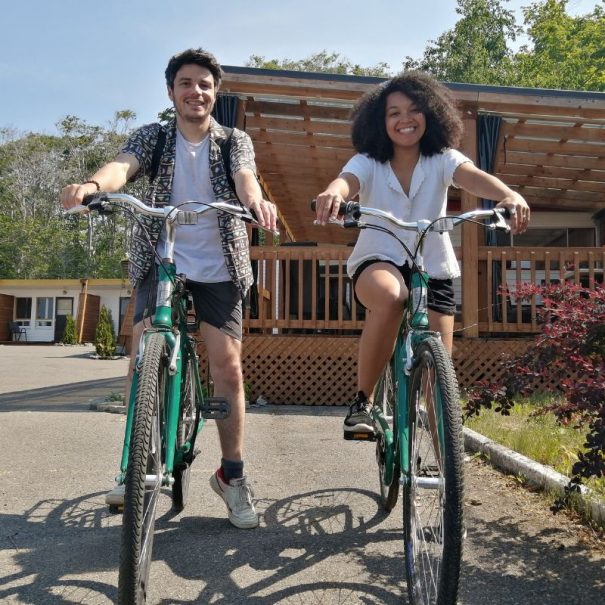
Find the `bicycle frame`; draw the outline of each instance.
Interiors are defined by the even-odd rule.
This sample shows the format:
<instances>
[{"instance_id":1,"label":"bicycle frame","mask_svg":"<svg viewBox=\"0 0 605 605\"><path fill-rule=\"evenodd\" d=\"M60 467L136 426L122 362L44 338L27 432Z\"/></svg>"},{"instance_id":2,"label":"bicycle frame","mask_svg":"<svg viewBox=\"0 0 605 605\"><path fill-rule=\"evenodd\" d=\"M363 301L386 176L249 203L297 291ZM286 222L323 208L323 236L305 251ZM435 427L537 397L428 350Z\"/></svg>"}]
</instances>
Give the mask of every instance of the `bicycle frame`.
<instances>
[{"instance_id":1,"label":"bicycle frame","mask_svg":"<svg viewBox=\"0 0 605 605\"><path fill-rule=\"evenodd\" d=\"M166 341L169 361L167 387L167 404L163 412L164 438L162 457L164 465L163 485L170 485L175 464L181 463L184 457L191 449L191 440L176 451L176 437L180 406L182 371L190 356L197 357L191 340L187 334L186 315L186 295L173 293L176 276L175 264L166 258L158 267L158 283L156 309L151 328L145 330L140 341L130 393L128 407L124 441L121 459L119 482L124 482L129 454L130 440L140 365L143 356L146 338L153 332L161 333ZM203 402L203 393L198 365L195 364L195 386L198 402ZM204 427L205 419L200 416L193 434L194 436ZM173 326L173 314L177 316L178 326Z\"/></svg>"}]
</instances>

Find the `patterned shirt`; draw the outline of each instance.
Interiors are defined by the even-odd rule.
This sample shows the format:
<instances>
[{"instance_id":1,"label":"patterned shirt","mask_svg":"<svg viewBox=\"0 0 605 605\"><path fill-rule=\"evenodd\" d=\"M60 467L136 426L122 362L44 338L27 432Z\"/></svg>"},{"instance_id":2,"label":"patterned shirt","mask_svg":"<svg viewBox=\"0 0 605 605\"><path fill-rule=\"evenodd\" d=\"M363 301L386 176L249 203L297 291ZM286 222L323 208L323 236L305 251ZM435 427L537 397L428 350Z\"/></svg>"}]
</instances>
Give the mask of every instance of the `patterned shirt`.
<instances>
[{"instance_id":1,"label":"patterned shirt","mask_svg":"<svg viewBox=\"0 0 605 605\"><path fill-rule=\"evenodd\" d=\"M139 163L139 169L131 180L135 180L151 172L153 152L161 129L166 132L166 138L156 177L146 192L144 200L147 205L161 207L170 204L176 152L176 120L164 125L157 123L146 125L136 130L121 149L121 153L133 155ZM249 251L249 243L245 225L239 218L224 212L218 212L217 216L224 257L231 278L243 297L253 282ZM135 287L144 279L153 265L154 257L150 243L155 247L159 239L163 224L161 219L138 215L141 226L135 221L129 255L129 279ZM211 184L217 201L241 205L235 193L229 184L218 141L226 140L227 134L221 125L211 117L210 126L210 143L209 160ZM234 128L231 135L230 158L232 176L244 167L256 172L252 142L246 133Z\"/></svg>"}]
</instances>

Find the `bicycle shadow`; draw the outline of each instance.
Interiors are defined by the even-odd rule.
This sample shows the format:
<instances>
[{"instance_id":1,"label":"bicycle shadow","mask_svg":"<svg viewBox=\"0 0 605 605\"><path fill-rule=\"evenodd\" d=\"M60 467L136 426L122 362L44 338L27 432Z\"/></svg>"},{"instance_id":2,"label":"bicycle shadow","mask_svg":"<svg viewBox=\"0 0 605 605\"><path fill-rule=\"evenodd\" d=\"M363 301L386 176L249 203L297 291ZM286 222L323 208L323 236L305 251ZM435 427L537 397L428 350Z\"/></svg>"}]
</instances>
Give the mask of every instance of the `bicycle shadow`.
<instances>
[{"instance_id":1,"label":"bicycle shadow","mask_svg":"<svg viewBox=\"0 0 605 605\"><path fill-rule=\"evenodd\" d=\"M380 526L386 518L375 493L353 488L317 490L277 500L256 500L256 506L263 519L262 527L252 532L239 530L227 525L224 519L192 517L180 518L179 527L192 538L188 555L169 547L172 541L171 528L174 518L168 515L157 521L160 533L156 535L157 553L176 576L204 586L192 601L164 599L159 603L213 602L269 604L290 602L289 597L305 595L305 600L296 599L295 603L400 603L403 590L401 528L390 530ZM316 577L315 566L324 564L343 567L346 582L336 579L332 581ZM379 546L391 541L398 541L393 554L387 557ZM356 570L352 575L361 577L362 581L350 581L345 572L350 565ZM202 561L208 561L208 544L214 550L209 568ZM336 578L344 574L333 572Z\"/></svg>"},{"instance_id":2,"label":"bicycle shadow","mask_svg":"<svg viewBox=\"0 0 605 605\"><path fill-rule=\"evenodd\" d=\"M322 603L341 603L343 594L360 598L346 603L399 603L401 596L401 561L398 557L386 558L371 547L386 541L401 539L401 530L389 531L379 527L383 519L375 494L352 489L314 491L276 501L257 501L257 506L264 518L263 526L253 532L232 528L224 518L185 517L168 510L157 519L152 570L152 593L163 584L162 562L178 577L169 580L170 586L179 586L179 591L167 590L181 599L168 598L151 602L174 603L286 603L293 595L305 595L303 602L315 602L320 594ZM117 574L120 542L121 516L108 514L100 492L68 501L43 500L22 515L0 515L1 538L0 558L10 558L19 571L0 576L0 602L9 601L40 603L112 603L117 601ZM340 559L353 560L363 577L372 577L372 585L366 581L312 581L312 567L332 558L339 565L346 565ZM367 511L369 503L373 511L369 518L359 511L360 502ZM394 590L385 589L384 585L393 585ZM182 585L192 587L183 591Z\"/></svg>"}]
</instances>

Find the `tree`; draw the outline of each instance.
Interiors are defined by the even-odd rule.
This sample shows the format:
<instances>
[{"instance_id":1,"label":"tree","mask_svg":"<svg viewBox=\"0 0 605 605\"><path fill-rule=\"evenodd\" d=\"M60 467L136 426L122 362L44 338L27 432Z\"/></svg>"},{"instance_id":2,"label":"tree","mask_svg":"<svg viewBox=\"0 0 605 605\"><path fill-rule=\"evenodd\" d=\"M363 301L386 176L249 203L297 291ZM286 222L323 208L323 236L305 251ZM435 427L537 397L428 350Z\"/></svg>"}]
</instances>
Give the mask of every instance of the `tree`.
<instances>
[{"instance_id":1,"label":"tree","mask_svg":"<svg viewBox=\"0 0 605 605\"><path fill-rule=\"evenodd\" d=\"M246 63L247 67L277 70L279 69L286 70L343 74L362 76L389 77L390 66L386 63L382 62L372 67L363 67L358 64L354 64L348 59L342 56L338 53L331 53L325 50L323 50L301 60L279 59L273 59L267 60L264 56L252 55Z\"/></svg>"},{"instance_id":2,"label":"tree","mask_svg":"<svg viewBox=\"0 0 605 605\"><path fill-rule=\"evenodd\" d=\"M103 305L101 308L100 315L95 334L95 338L94 342L96 351L100 358L108 358L114 355L116 350L116 342L111 312L108 308Z\"/></svg>"},{"instance_id":3,"label":"tree","mask_svg":"<svg viewBox=\"0 0 605 605\"><path fill-rule=\"evenodd\" d=\"M486 84L506 84L510 81L511 75L513 54L509 47L509 42L514 41L521 31L515 20L513 12L504 8L501 3L509 0L458 0L458 7L455 11L462 16L454 27L440 35L437 39L430 42L421 59L405 58L404 69L419 69L431 72L438 79L451 82L468 82Z\"/></svg>"},{"instance_id":4,"label":"tree","mask_svg":"<svg viewBox=\"0 0 605 605\"><path fill-rule=\"evenodd\" d=\"M588 15L573 17L566 13L567 0L544 0L523 9L530 44L522 47L515 57L515 84L521 86L581 90L605 91L605 9L597 6Z\"/></svg>"},{"instance_id":5,"label":"tree","mask_svg":"<svg viewBox=\"0 0 605 605\"><path fill-rule=\"evenodd\" d=\"M75 321L72 315L68 314L66 317L66 323L64 332L61 340L62 344L71 345L77 344L78 340L76 332L76 328Z\"/></svg>"}]
</instances>

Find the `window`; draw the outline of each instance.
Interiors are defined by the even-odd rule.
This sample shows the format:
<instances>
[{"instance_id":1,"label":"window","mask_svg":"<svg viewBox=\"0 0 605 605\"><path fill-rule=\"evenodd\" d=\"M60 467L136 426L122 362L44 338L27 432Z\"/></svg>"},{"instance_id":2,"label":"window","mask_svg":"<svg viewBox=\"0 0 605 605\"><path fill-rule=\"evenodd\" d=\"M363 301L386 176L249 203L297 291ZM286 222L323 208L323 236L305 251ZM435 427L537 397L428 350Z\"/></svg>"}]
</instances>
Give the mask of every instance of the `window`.
<instances>
[{"instance_id":1,"label":"window","mask_svg":"<svg viewBox=\"0 0 605 605\"><path fill-rule=\"evenodd\" d=\"M594 247L596 244L596 228L572 227L534 228L530 227L525 233L514 235L501 232L497 232L497 246L536 247Z\"/></svg>"},{"instance_id":2,"label":"window","mask_svg":"<svg viewBox=\"0 0 605 605\"><path fill-rule=\"evenodd\" d=\"M119 317L118 330L118 334L121 332L122 326L125 319L130 299L130 297L120 297L119 302Z\"/></svg>"},{"instance_id":3,"label":"window","mask_svg":"<svg viewBox=\"0 0 605 605\"><path fill-rule=\"evenodd\" d=\"M28 326L30 325L32 306L32 298L28 297L27 298L21 297L15 298L15 319L18 324L22 326Z\"/></svg>"},{"instance_id":4,"label":"window","mask_svg":"<svg viewBox=\"0 0 605 605\"><path fill-rule=\"evenodd\" d=\"M54 304L54 299L51 297L38 297L36 307L36 326L51 326L53 322Z\"/></svg>"}]
</instances>

